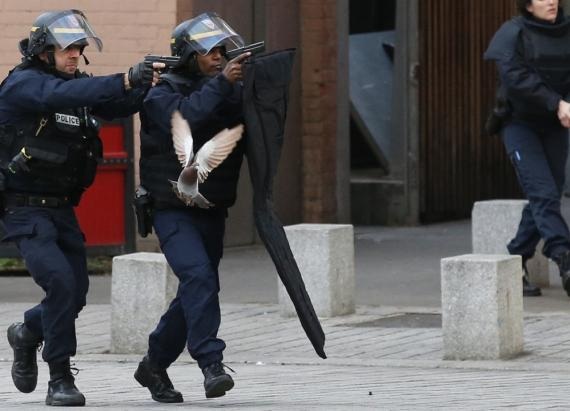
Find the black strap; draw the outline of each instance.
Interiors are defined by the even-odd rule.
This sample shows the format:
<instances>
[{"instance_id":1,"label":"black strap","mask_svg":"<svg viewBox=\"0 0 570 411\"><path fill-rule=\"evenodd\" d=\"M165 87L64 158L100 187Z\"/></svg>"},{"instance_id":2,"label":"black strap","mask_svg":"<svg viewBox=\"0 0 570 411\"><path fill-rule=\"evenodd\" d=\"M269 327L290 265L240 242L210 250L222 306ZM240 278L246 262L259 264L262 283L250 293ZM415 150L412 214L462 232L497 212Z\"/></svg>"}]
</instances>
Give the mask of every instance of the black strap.
<instances>
[{"instance_id":1,"label":"black strap","mask_svg":"<svg viewBox=\"0 0 570 411\"><path fill-rule=\"evenodd\" d=\"M55 196L33 195L17 193L10 193L8 192L3 194L4 200L4 205L7 207L41 207L54 208L67 206L71 205L71 199L67 196Z\"/></svg>"}]
</instances>

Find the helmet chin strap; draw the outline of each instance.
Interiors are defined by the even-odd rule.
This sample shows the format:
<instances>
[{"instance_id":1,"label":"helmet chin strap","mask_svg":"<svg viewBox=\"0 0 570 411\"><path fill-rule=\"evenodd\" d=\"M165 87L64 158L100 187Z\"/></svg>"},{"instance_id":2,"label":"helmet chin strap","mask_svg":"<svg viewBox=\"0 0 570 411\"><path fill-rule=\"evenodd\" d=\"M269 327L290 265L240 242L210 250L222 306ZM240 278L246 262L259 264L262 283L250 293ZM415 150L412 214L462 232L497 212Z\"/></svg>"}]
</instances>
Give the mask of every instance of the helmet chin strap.
<instances>
[{"instance_id":1,"label":"helmet chin strap","mask_svg":"<svg viewBox=\"0 0 570 411\"><path fill-rule=\"evenodd\" d=\"M198 75L202 74L200 70L197 58L197 54L198 53L194 52L189 57L187 66L190 74L193 75Z\"/></svg>"},{"instance_id":2,"label":"helmet chin strap","mask_svg":"<svg viewBox=\"0 0 570 411\"><path fill-rule=\"evenodd\" d=\"M48 65L54 67L55 67L56 63L55 60L55 54L54 50L46 50L46 53L48 61Z\"/></svg>"}]
</instances>

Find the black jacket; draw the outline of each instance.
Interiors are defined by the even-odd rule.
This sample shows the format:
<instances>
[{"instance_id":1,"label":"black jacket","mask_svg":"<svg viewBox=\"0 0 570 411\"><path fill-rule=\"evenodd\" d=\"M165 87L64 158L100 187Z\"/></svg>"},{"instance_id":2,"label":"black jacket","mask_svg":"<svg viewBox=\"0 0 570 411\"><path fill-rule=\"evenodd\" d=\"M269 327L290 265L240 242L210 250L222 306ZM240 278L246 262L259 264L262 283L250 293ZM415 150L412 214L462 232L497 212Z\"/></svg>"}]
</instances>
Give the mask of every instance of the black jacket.
<instances>
[{"instance_id":1,"label":"black jacket","mask_svg":"<svg viewBox=\"0 0 570 411\"><path fill-rule=\"evenodd\" d=\"M512 117L526 122L555 125L559 124L557 113L558 104L561 99L569 100L570 90L570 20L562 16L553 24L524 17L516 17L504 23L494 36L484 56L485 60L495 60L498 69L500 81L512 110Z\"/></svg>"},{"instance_id":2,"label":"black jacket","mask_svg":"<svg viewBox=\"0 0 570 411\"><path fill-rule=\"evenodd\" d=\"M213 77L173 75L169 74L155 87L150 90L144 101L144 110L141 114L141 147L140 172L141 184L151 193L156 209L187 207L174 193L169 180L176 181L182 169L173 149L171 130L171 118L174 111L178 110L189 123L192 133L195 153L210 139L225 128L230 128L243 121L242 98L242 88L240 84L232 84L221 74ZM228 208L234 204L237 196L237 184L244 151L242 137L237 146L223 162L210 173L206 181L200 185L200 193L217 208Z\"/></svg>"},{"instance_id":3,"label":"black jacket","mask_svg":"<svg viewBox=\"0 0 570 411\"><path fill-rule=\"evenodd\" d=\"M29 162L31 172L5 173L7 190L33 193L66 195L79 194L93 181L97 157L101 157L101 146L91 114L107 119L131 115L141 108L145 90L124 91L123 74L91 77L79 72L69 78L64 77L42 63L24 63L15 68L3 82L0 91L0 158L4 164L23 147L36 153Z\"/></svg>"}]
</instances>

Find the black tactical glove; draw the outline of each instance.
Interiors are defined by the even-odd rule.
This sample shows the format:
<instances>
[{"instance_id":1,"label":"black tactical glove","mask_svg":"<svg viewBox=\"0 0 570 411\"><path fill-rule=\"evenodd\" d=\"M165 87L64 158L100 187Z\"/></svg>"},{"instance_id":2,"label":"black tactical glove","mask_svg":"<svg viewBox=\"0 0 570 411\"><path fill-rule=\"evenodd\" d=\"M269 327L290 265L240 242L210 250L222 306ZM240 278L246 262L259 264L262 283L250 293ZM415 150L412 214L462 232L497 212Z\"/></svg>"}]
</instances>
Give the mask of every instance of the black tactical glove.
<instances>
[{"instance_id":1,"label":"black tactical glove","mask_svg":"<svg viewBox=\"0 0 570 411\"><path fill-rule=\"evenodd\" d=\"M133 88L147 87L151 87L153 81L153 77L154 71L152 62L140 62L129 69L128 75L128 79L129 85Z\"/></svg>"},{"instance_id":2,"label":"black tactical glove","mask_svg":"<svg viewBox=\"0 0 570 411\"><path fill-rule=\"evenodd\" d=\"M12 159L8 165L7 168L11 173L15 174L18 172L29 172L30 168L28 167L27 162L32 158L26 153L25 148L22 148L20 152L15 156Z\"/></svg>"}]
</instances>

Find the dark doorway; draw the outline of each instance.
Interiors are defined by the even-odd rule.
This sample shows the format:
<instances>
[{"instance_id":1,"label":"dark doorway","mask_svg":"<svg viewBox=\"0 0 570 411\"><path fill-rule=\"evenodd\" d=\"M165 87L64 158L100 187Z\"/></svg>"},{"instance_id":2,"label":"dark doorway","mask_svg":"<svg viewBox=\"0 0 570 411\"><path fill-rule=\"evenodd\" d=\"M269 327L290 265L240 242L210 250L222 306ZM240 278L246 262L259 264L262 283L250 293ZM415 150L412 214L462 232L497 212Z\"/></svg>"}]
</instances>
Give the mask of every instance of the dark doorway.
<instances>
[{"instance_id":1,"label":"dark doorway","mask_svg":"<svg viewBox=\"0 0 570 411\"><path fill-rule=\"evenodd\" d=\"M363 173L373 175L377 177L389 174L389 168L387 159L381 148L375 146L363 120L351 102L350 139L351 169L359 175ZM395 0L385 1L380 2L376 0L351 0L349 7L349 35L379 32L393 31L395 27L395 16L396 4ZM386 96L386 103L391 105L391 96ZM371 53L376 52L371 45ZM357 46L351 41L351 47ZM368 42L368 39L359 43ZM378 109L379 113L381 109L379 105Z\"/></svg>"},{"instance_id":2,"label":"dark doorway","mask_svg":"<svg viewBox=\"0 0 570 411\"><path fill-rule=\"evenodd\" d=\"M403 156L403 142L393 137L393 97L394 71L396 15L396 0L351 0L349 4L349 69L350 125L351 221L355 224L361 225L395 223L397 218L390 220L394 207L387 199L400 198L403 193L403 166L405 162Z\"/></svg>"},{"instance_id":3,"label":"dark doorway","mask_svg":"<svg viewBox=\"0 0 570 411\"><path fill-rule=\"evenodd\" d=\"M349 7L349 34L394 30L395 28L396 4L396 0L385 0L381 1L375 0L351 0Z\"/></svg>"}]
</instances>

